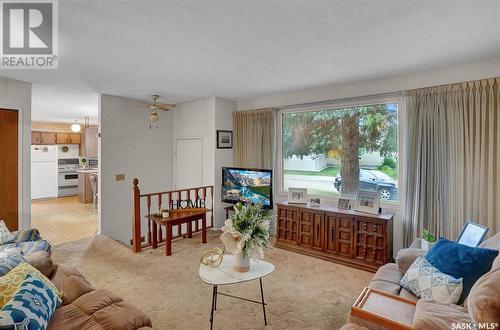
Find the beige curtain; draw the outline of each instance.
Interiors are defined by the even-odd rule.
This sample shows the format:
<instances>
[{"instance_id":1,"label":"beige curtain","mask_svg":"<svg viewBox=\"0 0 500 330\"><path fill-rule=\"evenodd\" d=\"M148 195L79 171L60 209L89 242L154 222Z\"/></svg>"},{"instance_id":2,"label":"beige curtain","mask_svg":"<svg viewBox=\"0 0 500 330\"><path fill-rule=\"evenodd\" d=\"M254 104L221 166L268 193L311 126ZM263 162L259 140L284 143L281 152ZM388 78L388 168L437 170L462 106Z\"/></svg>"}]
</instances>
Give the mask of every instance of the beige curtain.
<instances>
[{"instance_id":1,"label":"beige curtain","mask_svg":"<svg viewBox=\"0 0 500 330\"><path fill-rule=\"evenodd\" d=\"M234 144L235 166L251 168L261 168L272 169L272 163L273 127L273 108L265 108L251 111L239 111L233 113L234 135Z\"/></svg>"},{"instance_id":2,"label":"beige curtain","mask_svg":"<svg viewBox=\"0 0 500 330\"><path fill-rule=\"evenodd\" d=\"M436 235L455 239L466 220L472 220L490 228L489 236L500 231L500 78L496 78L415 90L405 92L407 108L406 163L404 225L404 242L407 247L415 237L419 237L422 229L428 229Z\"/></svg>"}]
</instances>

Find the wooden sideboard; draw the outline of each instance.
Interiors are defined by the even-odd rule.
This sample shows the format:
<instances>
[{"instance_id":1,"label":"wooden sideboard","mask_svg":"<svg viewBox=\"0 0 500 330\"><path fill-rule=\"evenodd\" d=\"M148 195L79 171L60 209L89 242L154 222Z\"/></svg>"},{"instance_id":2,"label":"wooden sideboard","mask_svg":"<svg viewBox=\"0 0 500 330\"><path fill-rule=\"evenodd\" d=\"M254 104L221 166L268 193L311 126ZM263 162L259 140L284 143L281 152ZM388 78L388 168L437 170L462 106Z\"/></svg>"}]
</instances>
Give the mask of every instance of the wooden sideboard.
<instances>
[{"instance_id":1,"label":"wooden sideboard","mask_svg":"<svg viewBox=\"0 0 500 330\"><path fill-rule=\"evenodd\" d=\"M377 215L349 210L345 210L330 206L313 207L303 204L291 204L287 202L277 203L277 237L275 246L284 249L370 271L375 271L382 265L392 260L392 252L393 224L394 212L385 212Z\"/></svg>"}]
</instances>

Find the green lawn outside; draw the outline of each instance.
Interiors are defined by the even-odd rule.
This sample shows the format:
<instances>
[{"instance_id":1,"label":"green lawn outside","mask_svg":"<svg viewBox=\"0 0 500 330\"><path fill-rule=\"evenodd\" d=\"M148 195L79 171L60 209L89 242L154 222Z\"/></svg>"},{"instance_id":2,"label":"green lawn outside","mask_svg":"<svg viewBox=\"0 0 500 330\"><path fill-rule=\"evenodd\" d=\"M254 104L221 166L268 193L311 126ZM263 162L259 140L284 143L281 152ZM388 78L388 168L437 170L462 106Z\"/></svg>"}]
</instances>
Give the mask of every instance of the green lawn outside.
<instances>
[{"instance_id":1,"label":"green lawn outside","mask_svg":"<svg viewBox=\"0 0 500 330\"><path fill-rule=\"evenodd\" d=\"M289 170L285 170L283 174L296 175L320 176L326 176L335 177L340 171L340 166L331 166L319 171L305 171ZM397 169L387 169L383 170L378 170L386 174L392 178L392 179L396 180L398 179L397 174Z\"/></svg>"}]
</instances>

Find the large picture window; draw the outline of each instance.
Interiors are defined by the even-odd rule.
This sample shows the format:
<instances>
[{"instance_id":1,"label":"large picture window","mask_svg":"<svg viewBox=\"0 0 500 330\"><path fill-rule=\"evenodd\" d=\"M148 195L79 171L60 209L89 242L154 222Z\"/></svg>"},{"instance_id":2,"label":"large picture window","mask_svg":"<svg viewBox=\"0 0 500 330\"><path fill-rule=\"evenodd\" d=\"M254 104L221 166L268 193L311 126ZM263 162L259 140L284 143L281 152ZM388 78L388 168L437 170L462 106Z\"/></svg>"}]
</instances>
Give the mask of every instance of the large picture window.
<instances>
[{"instance_id":1,"label":"large picture window","mask_svg":"<svg viewBox=\"0 0 500 330\"><path fill-rule=\"evenodd\" d=\"M282 138L282 187L285 191L290 187L307 187L309 194L323 196L353 196L359 190L379 191L382 200L395 202L399 199L398 188L398 103L395 101L377 104L354 106L343 108L314 110L295 112L283 112L281 116Z\"/></svg>"}]
</instances>

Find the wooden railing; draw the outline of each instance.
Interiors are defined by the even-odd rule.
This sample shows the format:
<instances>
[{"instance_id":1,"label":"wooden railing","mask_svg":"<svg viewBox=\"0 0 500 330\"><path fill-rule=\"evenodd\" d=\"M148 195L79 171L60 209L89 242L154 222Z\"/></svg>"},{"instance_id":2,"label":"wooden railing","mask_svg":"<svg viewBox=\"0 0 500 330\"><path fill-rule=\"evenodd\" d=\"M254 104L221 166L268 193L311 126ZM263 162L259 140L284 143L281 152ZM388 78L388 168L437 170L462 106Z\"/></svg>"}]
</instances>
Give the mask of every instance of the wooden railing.
<instances>
[{"instance_id":1,"label":"wooden railing","mask_svg":"<svg viewBox=\"0 0 500 330\"><path fill-rule=\"evenodd\" d=\"M132 251L136 253L147 247L152 246L152 233L151 229L152 225L151 220L146 217L163 209L174 209L197 208L202 207L207 208L207 212L210 216L207 215L207 228L212 228L214 219L214 206L213 186L206 186L177 190L141 194L139 187L139 180L134 177L133 184L133 204L132 227ZM187 225L179 225L174 229L173 238L177 238L187 234ZM161 225L156 233L158 243L164 243L165 239L162 230ZM147 223L147 232L145 238L146 242L142 243L142 228L141 224L144 219ZM195 233L201 231L201 224L197 221L193 223L192 232ZM142 214L141 207L144 203L146 213Z\"/></svg>"}]
</instances>

